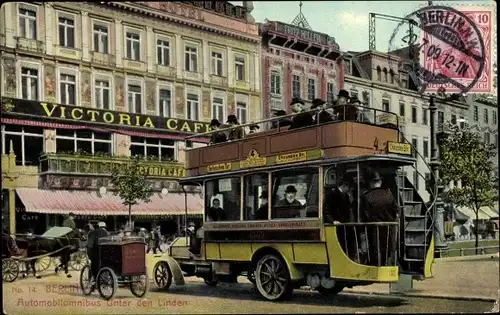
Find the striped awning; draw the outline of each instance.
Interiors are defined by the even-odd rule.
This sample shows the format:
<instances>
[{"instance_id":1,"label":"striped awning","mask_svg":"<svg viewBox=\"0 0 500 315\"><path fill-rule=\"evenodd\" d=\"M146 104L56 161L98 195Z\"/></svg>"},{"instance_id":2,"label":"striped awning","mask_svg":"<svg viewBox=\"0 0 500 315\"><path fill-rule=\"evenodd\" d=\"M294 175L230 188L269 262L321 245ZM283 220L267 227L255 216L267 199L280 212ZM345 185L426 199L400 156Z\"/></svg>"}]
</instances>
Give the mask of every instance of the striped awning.
<instances>
[{"instance_id":1,"label":"striped awning","mask_svg":"<svg viewBox=\"0 0 500 315\"><path fill-rule=\"evenodd\" d=\"M54 214L68 214L72 212L76 215L128 215L128 207L122 204L121 198L109 192L101 196L97 192L91 191L51 190L45 190L34 188L17 188L16 192L24 205L27 212ZM154 193L151 197L149 203L142 202L132 207L132 215L183 215L186 213L185 206L185 194L171 193L167 195L162 195L158 193ZM187 211L189 215L198 215L203 213L203 201L199 194L187 194Z\"/></svg>"},{"instance_id":2,"label":"striped awning","mask_svg":"<svg viewBox=\"0 0 500 315\"><path fill-rule=\"evenodd\" d=\"M476 215L475 211L467 207L457 207L456 210L458 213L471 219L474 220L476 219ZM485 212L486 209L490 209L486 207L483 207L479 209L478 215L478 219L481 220L489 220L491 217L489 213Z\"/></svg>"}]
</instances>

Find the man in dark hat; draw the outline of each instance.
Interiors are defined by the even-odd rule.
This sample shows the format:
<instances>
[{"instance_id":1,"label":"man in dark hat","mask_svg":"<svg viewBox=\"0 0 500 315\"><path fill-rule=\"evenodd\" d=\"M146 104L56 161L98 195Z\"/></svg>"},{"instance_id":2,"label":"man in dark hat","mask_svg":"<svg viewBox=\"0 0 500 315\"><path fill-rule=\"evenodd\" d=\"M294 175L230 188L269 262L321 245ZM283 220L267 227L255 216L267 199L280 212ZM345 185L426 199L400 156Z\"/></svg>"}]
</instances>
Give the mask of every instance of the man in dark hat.
<instances>
[{"instance_id":1,"label":"man in dark hat","mask_svg":"<svg viewBox=\"0 0 500 315\"><path fill-rule=\"evenodd\" d=\"M312 114L304 111L304 103L301 99L297 98L293 98L290 104L291 107L294 114L296 114L296 115L292 117L292 123L290 129L296 129L305 127L313 125L314 123L313 119Z\"/></svg>"},{"instance_id":2,"label":"man in dark hat","mask_svg":"<svg viewBox=\"0 0 500 315\"><path fill-rule=\"evenodd\" d=\"M290 126L292 123L290 119L286 117L281 119L272 121L271 129L277 129L278 127L282 128L283 127ZM285 116L287 115L286 111L282 110L279 110L275 112L273 116L276 117Z\"/></svg>"},{"instance_id":3,"label":"man in dark hat","mask_svg":"<svg viewBox=\"0 0 500 315\"><path fill-rule=\"evenodd\" d=\"M268 191L263 191L260 196L259 198L261 199L261 205L257 210L254 215L254 219L257 220L267 220L268 218L269 205L268 204Z\"/></svg>"},{"instance_id":4,"label":"man in dark hat","mask_svg":"<svg viewBox=\"0 0 500 315\"><path fill-rule=\"evenodd\" d=\"M224 210L220 206L220 201L218 198L214 198L212 202L212 207L208 208L207 214L209 221L222 221L226 220L226 214Z\"/></svg>"},{"instance_id":5,"label":"man in dark hat","mask_svg":"<svg viewBox=\"0 0 500 315\"><path fill-rule=\"evenodd\" d=\"M344 120L345 117L344 112L348 110L346 108L345 110L343 105L345 105L348 103L349 99L349 92L345 90L340 90L337 96L337 100L334 103L334 115L339 119Z\"/></svg>"},{"instance_id":6,"label":"man in dark hat","mask_svg":"<svg viewBox=\"0 0 500 315\"><path fill-rule=\"evenodd\" d=\"M312 104L311 109L315 109L319 107L320 107L321 110L316 114L315 118L315 122L320 124L328 122L333 121L331 114L327 112L327 103L323 100L318 98L313 100Z\"/></svg>"},{"instance_id":7,"label":"man in dark hat","mask_svg":"<svg viewBox=\"0 0 500 315\"><path fill-rule=\"evenodd\" d=\"M236 116L234 115L229 115L228 118L227 122L232 128L228 136L228 140L231 141L242 139L244 137L244 133L243 128L239 127L239 123Z\"/></svg>"},{"instance_id":8,"label":"man in dark hat","mask_svg":"<svg viewBox=\"0 0 500 315\"><path fill-rule=\"evenodd\" d=\"M222 132L218 131L220 128L220 122L216 119L212 119L210 125L210 127L211 129L216 131L217 132L212 133L211 136L210 144L214 144L219 143L226 142L227 140L226 134Z\"/></svg>"},{"instance_id":9,"label":"man in dark hat","mask_svg":"<svg viewBox=\"0 0 500 315\"><path fill-rule=\"evenodd\" d=\"M399 207L395 198L389 189L382 187L382 179L379 172L371 173L370 188L360 199L361 222L396 222L399 214ZM386 261L388 232L390 237L389 244L391 244L395 233L389 233L387 227L380 227L378 233L375 227L371 227L368 232L368 241L370 256L370 265L385 265ZM380 252L380 262L378 256Z\"/></svg>"},{"instance_id":10,"label":"man in dark hat","mask_svg":"<svg viewBox=\"0 0 500 315\"><path fill-rule=\"evenodd\" d=\"M346 90L342 90L344 89L340 90L337 96L336 105L344 105L348 103L349 99L349 92Z\"/></svg>"},{"instance_id":11,"label":"man in dark hat","mask_svg":"<svg viewBox=\"0 0 500 315\"><path fill-rule=\"evenodd\" d=\"M273 218L292 218L300 216L300 211L303 207L301 203L296 199L296 195L297 191L294 185L290 185L286 187L284 198L278 201L276 205L273 210L274 210Z\"/></svg>"},{"instance_id":12,"label":"man in dark hat","mask_svg":"<svg viewBox=\"0 0 500 315\"><path fill-rule=\"evenodd\" d=\"M357 97L353 96L354 97L351 97L348 103L345 107L346 120L357 121L359 120L361 111L360 112L361 107L361 103Z\"/></svg>"}]
</instances>

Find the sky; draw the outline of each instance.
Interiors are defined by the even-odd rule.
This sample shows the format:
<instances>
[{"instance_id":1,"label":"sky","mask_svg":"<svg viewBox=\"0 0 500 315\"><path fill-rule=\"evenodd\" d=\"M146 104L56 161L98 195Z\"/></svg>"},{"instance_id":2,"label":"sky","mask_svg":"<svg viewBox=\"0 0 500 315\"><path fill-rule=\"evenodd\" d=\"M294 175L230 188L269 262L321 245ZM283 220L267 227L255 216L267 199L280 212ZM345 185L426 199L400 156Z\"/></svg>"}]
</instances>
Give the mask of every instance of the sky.
<instances>
[{"instance_id":1,"label":"sky","mask_svg":"<svg viewBox=\"0 0 500 315\"><path fill-rule=\"evenodd\" d=\"M427 5L428 1L303 1L302 12L312 29L312 30L327 34L334 38L340 46L341 51L366 51L369 47L369 13L377 13L401 17L405 17L423 6ZM279 21L291 24L293 20L299 13L299 1L253 1L254 7L252 15L258 22L262 22L266 19L273 21ZM390 39L396 28L397 22L376 19L376 51L388 51ZM467 3L488 4L494 1L469 1L433 1L433 5L453 6L454 4ZM229 1L236 5L241 5L243 1Z\"/></svg>"}]
</instances>

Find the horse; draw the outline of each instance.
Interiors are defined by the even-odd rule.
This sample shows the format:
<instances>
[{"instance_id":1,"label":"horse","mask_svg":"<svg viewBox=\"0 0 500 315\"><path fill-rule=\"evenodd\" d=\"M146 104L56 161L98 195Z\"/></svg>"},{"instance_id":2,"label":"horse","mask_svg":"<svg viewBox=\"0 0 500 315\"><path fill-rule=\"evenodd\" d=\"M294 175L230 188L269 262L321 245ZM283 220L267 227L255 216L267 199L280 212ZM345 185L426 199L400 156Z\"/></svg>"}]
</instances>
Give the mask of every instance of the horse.
<instances>
[{"instance_id":1,"label":"horse","mask_svg":"<svg viewBox=\"0 0 500 315\"><path fill-rule=\"evenodd\" d=\"M42 278L36 272L35 264L37 256L60 257L61 261L60 265L56 267L55 272L57 273L59 269L64 269L66 275L69 279L71 276L68 269L68 264L71 254L79 250L80 242L82 239L82 232L78 229L74 229L57 227L53 227L43 235L39 236L30 236L20 237L17 241L19 247L25 249L27 254L26 272L23 276L27 276L28 270L31 269L34 275L38 279Z\"/></svg>"},{"instance_id":2,"label":"horse","mask_svg":"<svg viewBox=\"0 0 500 315\"><path fill-rule=\"evenodd\" d=\"M473 231L474 225L471 219L469 219L463 224L458 223L460 222L455 222L453 228L453 233L455 237L456 242L457 241L461 239L467 239L467 240L471 238L471 234Z\"/></svg>"}]
</instances>

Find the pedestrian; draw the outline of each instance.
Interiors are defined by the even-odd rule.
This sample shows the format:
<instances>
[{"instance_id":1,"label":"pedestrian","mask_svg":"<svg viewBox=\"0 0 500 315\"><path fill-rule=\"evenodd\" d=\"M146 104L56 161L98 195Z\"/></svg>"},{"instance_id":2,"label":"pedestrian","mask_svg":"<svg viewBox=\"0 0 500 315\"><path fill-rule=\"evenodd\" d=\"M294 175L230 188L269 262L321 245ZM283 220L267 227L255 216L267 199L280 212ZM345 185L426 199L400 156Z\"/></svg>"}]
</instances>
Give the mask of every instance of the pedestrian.
<instances>
[{"instance_id":1,"label":"pedestrian","mask_svg":"<svg viewBox=\"0 0 500 315\"><path fill-rule=\"evenodd\" d=\"M74 213L70 212L67 218L64 220L62 225L63 227L67 227L73 229L73 230L76 229L76 225L74 221Z\"/></svg>"},{"instance_id":2,"label":"pedestrian","mask_svg":"<svg viewBox=\"0 0 500 315\"><path fill-rule=\"evenodd\" d=\"M101 237L109 236L109 232L106 229L106 222L99 222L97 228L89 232L87 244L87 254L91 261L91 268L92 276L94 280L97 275L99 267L99 251L98 242Z\"/></svg>"},{"instance_id":3,"label":"pedestrian","mask_svg":"<svg viewBox=\"0 0 500 315\"><path fill-rule=\"evenodd\" d=\"M161 226L157 225L156 228L153 232L155 236L154 248L153 250L154 254L157 254L157 250L161 253L162 251L160 246L161 242L161 236L162 238L161 231Z\"/></svg>"}]
</instances>

